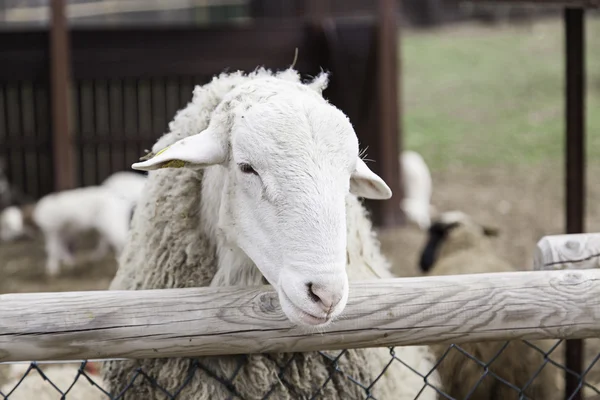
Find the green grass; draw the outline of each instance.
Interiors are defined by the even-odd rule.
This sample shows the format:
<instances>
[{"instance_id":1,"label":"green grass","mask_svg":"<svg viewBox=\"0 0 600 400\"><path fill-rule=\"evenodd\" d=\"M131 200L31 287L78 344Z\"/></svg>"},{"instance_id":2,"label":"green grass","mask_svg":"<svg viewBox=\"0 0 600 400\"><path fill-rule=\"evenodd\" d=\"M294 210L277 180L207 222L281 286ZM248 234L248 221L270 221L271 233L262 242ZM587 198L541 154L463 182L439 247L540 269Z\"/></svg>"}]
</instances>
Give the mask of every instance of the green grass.
<instances>
[{"instance_id":1,"label":"green grass","mask_svg":"<svg viewBox=\"0 0 600 400\"><path fill-rule=\"evenodd\" d=\"M421 33L405 32L402 39L403 97L404 111L403 121L405 148L419 151L434 170L456 163L480 166L518 164L562 163L564 147L564 66L563 27L560 19L538 21L530 28L525 26L487 27L479 25L459 26ZM587 153L590 164L600 161L600 115L597 111L600 105L600 19L587 18Z\"/></svg>"}]
</instances>

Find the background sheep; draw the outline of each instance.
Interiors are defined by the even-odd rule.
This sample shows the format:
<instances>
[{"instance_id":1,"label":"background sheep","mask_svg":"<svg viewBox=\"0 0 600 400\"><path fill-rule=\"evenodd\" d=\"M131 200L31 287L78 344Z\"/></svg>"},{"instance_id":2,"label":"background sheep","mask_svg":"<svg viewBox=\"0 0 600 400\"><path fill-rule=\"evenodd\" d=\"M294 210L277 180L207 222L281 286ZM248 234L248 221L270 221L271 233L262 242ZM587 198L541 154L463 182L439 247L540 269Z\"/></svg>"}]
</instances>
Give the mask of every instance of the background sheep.
<instances>
[{"instance_id":1,"label":"background sheep","mask_svg":"<svg viewBox=\"0 0 600 400\"><path fill-rule=\"evenodd\" d=\"M495 255L489 238L498 234L495 228L479 224L462 212L455 211L440 214L433 222L429 230L429 237L421 255L420 266L421 270L432 275L450 275L517 271L518 270ZM464 399L477 384L478 386L468 399L497 400L519 399L519 393L496 378L488 375L478 384L485 370L473 360L456 350L451 350L437 368L441 376L444 392L457 399ZM523 388L538 372L544 361L543 354L519 340L513 340L508 345L489 367L490 371L518 388ZM523 393L531 399L546 399L560 398L557 383L563 379L547 364ZM461 348L482 362L489 363L500 351L506 342L482 342L459 345ZM449 345L432 345L432 349L439 359L447 350ZM531 341L539 348L549 348L552 341Z\"/></svg>"},{"instance_id":2,"label":"background sheep","mask_svg":"<svg viewBox=\"0 0 600 400\"><path fill-rule=\"evenodd\" d=\"M37 369L33 367L27 374L30 363L18 363L9 365L7 381L0 386L0 392L7 396L11 400L59 400L63 398L61 393L67 392L65 399L84 400L109 399L99 387L103 388L102 380L95 368L93 363L87 362L80 374L81 364L40 364L36 366L41 370L48 380L45 380ZM94 386L86 376L90 377L92 381L99 386ZM22 377L27 373L25 379Z\"/></svg>"},{"instance_id":3,"label":"background sheep","mask_svg":"<svg viewBox=\"0 0 600 400\"><path fill-rule=\"evenodd\" d=\"M430 226L431 214L436 211L430 203L432 191L432 180L429 168L420 154L413 151L403 151L399 157L399 161L401 165L403 189L404 189L404 197L401 202L400 206L406 216L408 221L414 223L421 229L426 229Z\"/></svg>"},{"instance_id":4,"label":"background sheep","mask_svg":"<svg viewBox=\"0 0 600 400\"><path fill-rule=\"evenodd\" d=\"M111 189L116 193L128 200L135 206L141 198L143 189L147 179L147 175L135 172L125 171L121 171L114 173L104 180L101 185Z\"/></svg>"},{"instance_id":5,"label":"background sheep","mask_svg":"<svg viewBox=\"0 0 600 400\"><path fill-rule=\"evenodd\" d=\"M123 246L126 238L126 233L136 204L139 200L146 180L146 174L125 171L120 171L111 175L99 186L92 186L54 193L43 197L35 204L7 207L0 215L0 240L10 241L23 236L33 238L39 230L45 235L47 255L46 273L51 276L58 274L58 266L61 261L68 265L74 265L73 251L74 243L80 234L92 229L99 233L97 245L94 251L87 256L86 261L97 261L106 256L111 249L118 254ZM126 226L123 220L126 211Z\"/></svg>"},{"instance_id":6,"label":"background sheep","mask_svg":"<svg viewBox=\"0 0 600 400\"><path fill-rule=\"evenodd\" d=\"M119 196L123 198L129 203L130 207L129 221L131 222L135 208L142 196L143 189L147 179L147 175L141 173L126 171L119 171L111 175L102 182L101 186L110 189ZM98 260L104 257L110 249L110 243L101 236L99 240L98 245L91 257L92 260Z\"/></svg>"},{"instance_id":7,"label":"background sheep","mask_svg":"<svg viewBox=\"0 0 600 400\"><path fill-rule=\"evenodd\" d=\"M124 245L129 227L131 204L125 199L117 195L110 189L102 187L90 186L49 194L43 197L35 204L20 207L12 206L4 210L0 215L0 237L4 240L13 240L23 235L38 231L42 233L45 240L47 257L46 266L46 272L50 277L59 273L60 262L70 265L74 264L73 255L71 249L73 243L81 233L92 230L97 231L100 235L98 246L90 258L102 257L108 246L112 247L116 254L120 253Z\"/></svg>"},{"instance_id":8,"label":"background sheep","mask_svg":"<svg viewBox=\"0 0 600 400\"><path fill-rule=\"evenodd\" d=\"M279 292L283 310L295 322L305 326L315 321L282 302L279 271L269 269L262 253L275 257L277 268L290 260L277 257L296 257L297 273L309 273L321 286L313 298L301 304L321 316L315 306L330 306L326 316L317 322L328 322L337 300L339 311L345 299L318 280L327 270L347 298L347 289L340 285L347 280L392 277L363 207L356 194L369 198L389 198L389 188L358 159L358 145L355 134L344 115L324 100L321 93L327 82L327 75L322 74L309 84L301 85L298 73L290 69L274 75L261 69L248 75L238 72L215 77L209 84L195 88L192 102L177 114L169 126L170 133L159 139L144 163L136 164L136 168L150 170L162 167L173 167L150 172L144 191L144 201L139 203L133 218L131 232L110 290L127 290L205 286L260 285L264 276ZM323 355L315 352L241 355L190 359L155 359L131 361L112 361L104 364L104 376L112 393L120 393L138 367L157 379L158 384L172 391L179 390L180 399L262 398L268 393L276 399L307 398L323 387L321 396L328 399L354 399L367 397L367 392L346 377L351 377L368 385L384 372L371 391L377 399L414 399L424 385L423 379L396 360L386 367L392 356L387 348L348 350L337 361L340 372L334 372L332 363ZM396 348L395 355L426 375L434 363L427 346ZM126 398L163 399L162 391L139 379L126 394ZM281 204L294 212L279 209L271 215L265 214L265 201ZM346 165L340 180L330 179L334 165ZM436 393L429 387L420 394L420 399L434 399ZM286 191L277 195L275 183L286 183ZM324 258L337 266L341 257L340 270L323 265ZM300 257L309 257L308 267L300 263ZM255 132L268 132L267 137L255 138ZM437 384L437 374L428 377L430 383ZM258 158L251 153L265 151L269 151ZM282 247L268 247L285 239ZM278 228L263 236L270 225ZM244 135L235 132L242 126ZM318 180L328 180L326 187ZM309 296L314 287L307 286ZM292 283L298 278L290 275Z\"/></svg>"}]
</instances>

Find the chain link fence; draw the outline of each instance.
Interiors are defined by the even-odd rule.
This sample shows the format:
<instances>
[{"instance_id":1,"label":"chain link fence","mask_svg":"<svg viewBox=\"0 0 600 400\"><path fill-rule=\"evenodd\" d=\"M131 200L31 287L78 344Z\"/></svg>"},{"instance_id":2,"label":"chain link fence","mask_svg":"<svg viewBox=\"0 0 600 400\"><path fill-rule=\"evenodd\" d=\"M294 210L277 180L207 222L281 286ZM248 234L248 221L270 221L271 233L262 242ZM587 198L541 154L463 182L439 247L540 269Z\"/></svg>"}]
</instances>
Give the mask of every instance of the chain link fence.
<instances>
[{"instance_id":1,"label":"chain link fence","mask_svg":"<svg viewBox=\"0 0 600 400\"><path fill-rule=\"evenodd\" d=\"M323 375L297 369L305 362L303 353L260 354L274 371L270 385L250 394L246 387L252 355L226 356L236 361L236 366L227 376L210 367L205 358L186 359L187 370L176 378L162 379L135 365L137 360L121 361L130 363L133 372L127 381L114 385L120 389L112 394L103 380L101 370L103 361L96 361L0 364L0 398L12 400L79 399L83 400L106 399L141 399L140 393L154 393L152 398L189 399L189 394L182 394L194 380L202 380L220 393L226 393L229 399L279 399L284 392L286 398L309 399L327 399L333 393L343 392L357 399L375 399L374 390L390 366L397 363L418 377L421 386L412 388L415 399L431 398L448 399L527 399L574 398L576 393L564 394L564 380L566 375L575 375L579 381L578 391L584 399L600 394L600 370L594 369L600 356L600 345L594 338L585 342L591 344L586 355L586 364L582 374L576 374L564 367L564 340L528 341L522 340L456 345L434 345L430 347L437 359L432 370L424 371L402 359L397 347L389 347L389 362L371 381L353 373L352 361L348 350L317 353L328 372ZM441 384L432 378L434 373L439 373ZM202 393L198 393L198 398L204 398Z\"/></svg>"}]
</instances>

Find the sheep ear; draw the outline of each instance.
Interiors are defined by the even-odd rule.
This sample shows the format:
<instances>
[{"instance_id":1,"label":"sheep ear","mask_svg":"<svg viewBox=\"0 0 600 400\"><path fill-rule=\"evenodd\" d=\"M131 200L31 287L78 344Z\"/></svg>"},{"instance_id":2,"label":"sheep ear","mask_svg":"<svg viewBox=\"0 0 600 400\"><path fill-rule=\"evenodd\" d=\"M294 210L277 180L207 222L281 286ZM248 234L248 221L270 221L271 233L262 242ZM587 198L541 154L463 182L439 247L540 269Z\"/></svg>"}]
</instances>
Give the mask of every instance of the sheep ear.
<instances>
[{"instance_id":1,"label":"sheep ear","mask_svg":"<svg viewBox=\"0 0 600 400\"><path fill-rule=\"evenodd\" d=\"M355 195L366 199L381 200L385 200L391 198L392 192L386 183L376 174L371 171L359 156L357 162L355 171L352 173L350 183L350 192Z\"/></svg>"},{"instance_id":2,"label":"sheep ear","mask_svg":"<svg viewBox=\"0 0 600 400\"><path fill-rule=\"evenodd\" d=\"M184 167L197 168L203 168L212 165L219 164L225 161L227 153L226 146L212 130L208 129L200 133L184 138L161 150L144 161L132 164L132 169L143 171L149 171L164 168L180 168Z\"/></svg>"},{"instance_id":3,"label":"sheep ear","mask_svg":"<svg viewBox=\"0 0 600 400\"><path fill-rule=\"evenodd\" d=\"M419 260L419 268L421 272L426 273L430 271L435 263L437 258L438 249L444 239L442 235L430 233L428 237L425 245L421 252Z\"/></svg>"}]
</instances>

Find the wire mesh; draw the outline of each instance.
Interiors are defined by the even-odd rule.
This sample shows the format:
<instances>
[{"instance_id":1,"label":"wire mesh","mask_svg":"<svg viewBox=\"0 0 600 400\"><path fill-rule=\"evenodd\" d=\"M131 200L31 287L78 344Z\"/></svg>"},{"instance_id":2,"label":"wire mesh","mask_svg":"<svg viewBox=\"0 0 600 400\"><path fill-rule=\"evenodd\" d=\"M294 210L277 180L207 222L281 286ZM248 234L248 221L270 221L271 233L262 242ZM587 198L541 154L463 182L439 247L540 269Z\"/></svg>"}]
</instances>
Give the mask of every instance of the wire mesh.
<instances>
[{"instance_id":1,"label":"wire mesh","mask_svg":"<svg viewBox=\"0 0 600 400\"><path fill-rule=\"evenodd\" d=\"M576 376L579 382L577 390L583 393L583 398L600 395L597 385L600 374L592 370L600 357L600 353L589 356L582 374L576 374L564 366L564 340L529 341L516 340L512 341L442 345L438 344L427 347L434 357L431 369L424 371L403 358L399 347L386 348L389 359L381 370L367 377L354 367L359 359L353 357L353 350L310 353L286 353L179 359L186 366L179 370L171 368L158 359L151 360L164 367L157 376L155 367L145 370L142 360L112 360L51 363L40 362L0 364L0 399L120 399L159 398L172 399L215 398L215 393L219 393L219 398L238 399L277 399L281 398L314 399L343 398L376 399L376 389L391 367L397 363L418 379L410 382L415 397L396 396L392 398L485 399L572 399L576 393L564 393L564 380L567 375ZM122 382L106 381L106 377L115 378L109 372L117 364L130 373ZM265 382L265 374L269 377L266 385L256 384L253 374L263 374L259 382ZM230 367L227 374L218 362L227 358ZM323 364L325 373L318 373L317 363ZM262 370L255 368L260 358Z\"/></svg>"}]
</instances>

